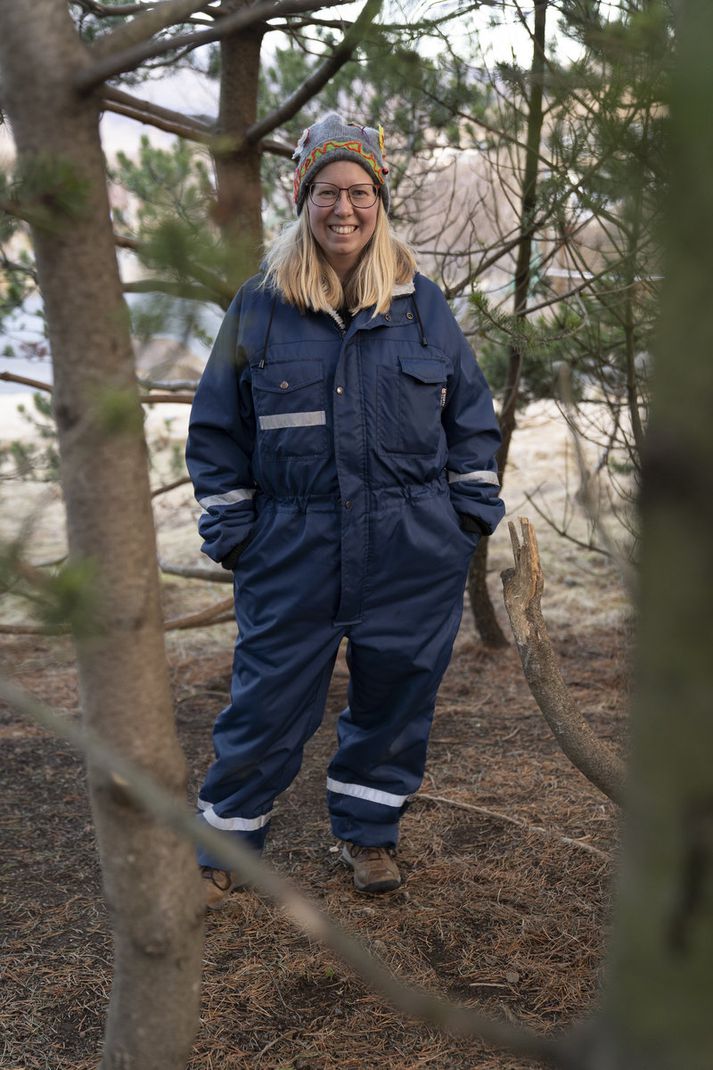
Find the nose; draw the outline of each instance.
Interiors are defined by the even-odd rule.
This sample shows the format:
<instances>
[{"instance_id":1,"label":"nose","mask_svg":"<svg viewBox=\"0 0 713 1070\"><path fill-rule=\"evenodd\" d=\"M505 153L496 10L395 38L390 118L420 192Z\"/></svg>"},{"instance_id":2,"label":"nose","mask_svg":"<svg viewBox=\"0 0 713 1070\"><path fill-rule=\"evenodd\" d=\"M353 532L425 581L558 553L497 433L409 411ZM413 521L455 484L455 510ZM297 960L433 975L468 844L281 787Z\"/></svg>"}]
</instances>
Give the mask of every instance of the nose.
<instances>
[{"instance_id":1,"label":"nose","mask_svg":"<svg viewBox=\"0 0 713 1070\"><path fill-rule=\"evenodd\" d=\"M346 215L350 214L352 210L352 206L346 189L342 189L339 193L333 209L338 215Z\"/></svg>"}]
</instances>

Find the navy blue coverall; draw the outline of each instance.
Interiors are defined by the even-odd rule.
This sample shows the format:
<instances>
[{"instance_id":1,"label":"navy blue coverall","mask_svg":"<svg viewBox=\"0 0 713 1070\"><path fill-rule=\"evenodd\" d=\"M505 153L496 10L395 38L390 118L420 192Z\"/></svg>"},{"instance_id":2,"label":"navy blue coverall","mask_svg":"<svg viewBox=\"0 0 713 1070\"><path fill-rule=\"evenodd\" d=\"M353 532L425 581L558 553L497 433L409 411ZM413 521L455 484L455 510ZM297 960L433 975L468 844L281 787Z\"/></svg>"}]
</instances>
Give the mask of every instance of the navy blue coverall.
<instances>
[{"instance_id":1,"label":"navy blue coverall","mask_svg":"<svg viewBox=\"0 0 713 1070\"><path fill-rule=\"evenodd\" d=\"M243 286L228 310L196 394L190 422L186 461L203 511L199 524L205 554L222 563L243 543L234 575L239 636L235 647L230 705L218 716L213 733L215 756L197 804L208 824L262 847L275 799L297 775L305 742L319 726L340 641L347 636L348 705L338 720L338 746L327 773L327 796L333 832L338 838L364 845L396 845L400 815L422 780L435 699L460 622L468 563L480 535L462 529L459 516L468 516L484 534L492 532L504 513L494 459L500 438L488 386L439 288L418 273L413 282L396 288L389 313L361 310L345 328L338 314L301 312L254 278ZM203 854L201 864L216 864Z\"/></svg>"}]
</instances>

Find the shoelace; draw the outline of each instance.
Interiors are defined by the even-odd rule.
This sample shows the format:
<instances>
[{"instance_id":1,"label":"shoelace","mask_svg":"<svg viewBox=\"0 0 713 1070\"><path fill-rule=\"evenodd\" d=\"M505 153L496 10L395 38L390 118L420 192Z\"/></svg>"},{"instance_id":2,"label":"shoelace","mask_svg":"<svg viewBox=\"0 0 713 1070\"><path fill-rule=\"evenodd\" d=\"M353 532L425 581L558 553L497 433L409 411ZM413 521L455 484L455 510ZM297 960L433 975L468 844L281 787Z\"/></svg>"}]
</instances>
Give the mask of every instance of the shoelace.
<instances>
[{"instance_id":1,"label":"shoelace","mask_svg":"<svg viewBox=\"0 0 713 1070\"><path fill-rule=\"evenodd\" d=\"M392 853L387 848L352 844L349 849L350 853L354 858L365 857L369 860L375 860L381 857L383 850L389 855Z\"/></svg>"},{"instance_id":2,"label":"shoelace","mask_svg":"<svg viewBox=\"0 0 713 1070\"><path fill-rule=\"evenodd\" d=\"M220 891L225 891L229 888L231 881L230 874L222 870L209 867L202 867L201 871L203 879L210 880Z\"/></svg>"}]
</instances>

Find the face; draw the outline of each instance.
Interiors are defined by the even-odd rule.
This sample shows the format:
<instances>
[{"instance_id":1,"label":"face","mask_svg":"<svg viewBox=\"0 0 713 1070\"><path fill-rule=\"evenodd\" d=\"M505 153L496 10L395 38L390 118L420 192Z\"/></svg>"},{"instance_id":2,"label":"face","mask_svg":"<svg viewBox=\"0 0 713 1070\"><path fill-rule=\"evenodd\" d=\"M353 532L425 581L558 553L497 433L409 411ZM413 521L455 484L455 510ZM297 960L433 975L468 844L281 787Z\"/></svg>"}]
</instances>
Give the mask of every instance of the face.
<instances>
[{"instance_id":1,"label":"face","mask_svg":"<svg viewBox=\"0 0 713 1070\"><path fill-rule=\"evenodd\" d=\"M369 208L356 208L352 205L346 192L346 187L370 182L369 174L358 164L348 161L339 160L325 166L316 174L315 181L329 183L342 189L337 201L333 206L326 208L314 205L308 195L305 204L311 231L326 259L342 282L356 264L364 248L374 233L379 207L379 199Z\"/></svg>"}]
</instances>

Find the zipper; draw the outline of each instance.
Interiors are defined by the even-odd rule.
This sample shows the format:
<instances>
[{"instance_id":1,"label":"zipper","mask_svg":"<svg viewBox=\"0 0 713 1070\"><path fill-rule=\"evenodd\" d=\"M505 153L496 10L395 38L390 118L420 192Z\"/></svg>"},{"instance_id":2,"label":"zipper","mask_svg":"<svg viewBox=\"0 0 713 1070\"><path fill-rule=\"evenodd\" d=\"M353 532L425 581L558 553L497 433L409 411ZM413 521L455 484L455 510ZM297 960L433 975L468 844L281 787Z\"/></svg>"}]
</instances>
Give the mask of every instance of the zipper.
<instances>
[{"instance_id":1,"label":"zipper","mask_svg":"<svg viewBox=\"0 0 713 1070\"><path fill-rule=\"evenodd\" d=\"M334 309L331 308L327 309L327 313L335 322L340 332L342 338L346 335L346 326L338 312Z\"/></svg>"}]
</instances>

